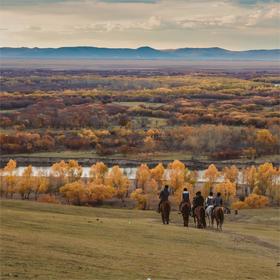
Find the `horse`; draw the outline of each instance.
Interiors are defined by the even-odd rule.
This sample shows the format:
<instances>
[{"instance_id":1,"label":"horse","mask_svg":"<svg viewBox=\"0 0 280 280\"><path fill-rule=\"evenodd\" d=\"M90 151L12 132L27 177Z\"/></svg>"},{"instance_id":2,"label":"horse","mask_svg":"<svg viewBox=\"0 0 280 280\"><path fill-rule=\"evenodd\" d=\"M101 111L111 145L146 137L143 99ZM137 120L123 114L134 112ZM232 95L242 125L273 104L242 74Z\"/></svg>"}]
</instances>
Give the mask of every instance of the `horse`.
<instances>
[{"instance_id":1,"label":"horse","mask_svg":"<svg viewBox=\"0 0 280 280\"><path fill-rule=\"evenodd\" d=\"M171 207L171 206L169 201L163 201L160 206L160 211L162 219L163 224L169 224L169 218Z\"/></svg>"},{"instance_id":2,"label":"horse","mask_svg":"<svg viewBox=\"0 0 280 280\"><path fill-rule=\"evenodd\" d=\"M206 209L205 212L208 219L209 226L210 228L210 223L213 228L212 214L212 211L214 207L213 205L209 205Z\"/></svg>"},{"instance_id":3,"label":"horse","mask_svg":"<svg viewBox=\"0 0 280 280\"><path fill-rule=\"evenodd\" d=\"M199 206L195 208L194 213L194 222L198 229L199 228L205 228L206 226L205 214L205 210L203 206Z\"/></svg>"},{"instance_id":4,"label":"horse","mask_svg":"<svg viewBox=\"0 0 280 280\"><path fill-rule=\"evenodd\" d=\"M212 226L215 218L217 229L220 229L222 232L222 227L224 220L224 211L223 207L216 207L213 209L212 216Z\"/></svg>"},{"instance_id":5,"label":"horse","mask_svg":"<svg viewBox=\"0 0 280 280\"><path fill-rule=\"evenodd\" d=\"M181 206L181 212L183 219L184 223L184 227L188 227L189 221L189 216L191 211L189 210L191 210L191 206L189 202L184 202Z\"/></svg>"}]
</instances>

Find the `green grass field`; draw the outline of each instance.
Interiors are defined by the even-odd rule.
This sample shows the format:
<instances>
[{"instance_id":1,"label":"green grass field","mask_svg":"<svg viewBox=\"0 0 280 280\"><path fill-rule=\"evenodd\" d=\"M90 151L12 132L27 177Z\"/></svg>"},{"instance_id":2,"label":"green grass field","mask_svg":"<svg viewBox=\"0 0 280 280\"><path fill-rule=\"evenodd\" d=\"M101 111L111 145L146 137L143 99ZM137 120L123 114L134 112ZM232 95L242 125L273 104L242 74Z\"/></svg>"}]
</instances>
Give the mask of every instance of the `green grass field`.
<instances>
[{"instance_id":1,"label":"green grass field","mask_svg":"<svg viewBox=\"0 0 280 280\"><path fill-rule=\"evenodd\" d=\"M239 279L279 279L280 273L279 261L280 235L280 209L251 210L243 210L236 216L232 214L227 216L223 232L218 232L212 229L203 230L195 229L191 223L190 228L184 228L180 217L175 211L171 215L171 225L162 225L158 214L152 211L122 210L102 208L79 207L39 203L24 201L16 201L4 200L1 204L1 279L115 279L119 280L126 279L132 280L143 279L180 279L185 280L194 279Z\"/></svg>"}]
</instances>

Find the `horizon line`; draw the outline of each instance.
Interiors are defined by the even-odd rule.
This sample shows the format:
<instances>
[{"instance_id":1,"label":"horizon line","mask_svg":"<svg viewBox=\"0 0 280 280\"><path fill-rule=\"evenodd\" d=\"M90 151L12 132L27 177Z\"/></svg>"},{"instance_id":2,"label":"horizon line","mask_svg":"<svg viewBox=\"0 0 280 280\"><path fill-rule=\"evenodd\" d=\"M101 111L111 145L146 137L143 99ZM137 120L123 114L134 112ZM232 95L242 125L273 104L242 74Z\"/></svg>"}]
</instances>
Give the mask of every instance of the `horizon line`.
<instances>
[{"instance_id":1,"label":"horizon line","mask_svg":"<svg viewBox=\"0 0 280 280\"><path fill-rule=\"evenodd\" d=\"M51 49L72 48L87 48L108 49L123 49L137 50L143 48L148 48L159 51L169 51L183 49L220 49L229 51L233 52L250 51L254 50L258 51L267 50L271 51L272 50L280 50L280 45L279 48L259 48L261 49L256 48L242 49L234 50L216 46L202 47L187 47L189 46L174 48L156 48L146 45L142 45L138 47L104 47L89 45L80 45L70 46L65 45L65 46L52 47L48 47L28 46L16 46L18 47L12 46L0 46L1 49L5 48L18 49L22 48L31 49Z\"/></svg>"}]
</instances>

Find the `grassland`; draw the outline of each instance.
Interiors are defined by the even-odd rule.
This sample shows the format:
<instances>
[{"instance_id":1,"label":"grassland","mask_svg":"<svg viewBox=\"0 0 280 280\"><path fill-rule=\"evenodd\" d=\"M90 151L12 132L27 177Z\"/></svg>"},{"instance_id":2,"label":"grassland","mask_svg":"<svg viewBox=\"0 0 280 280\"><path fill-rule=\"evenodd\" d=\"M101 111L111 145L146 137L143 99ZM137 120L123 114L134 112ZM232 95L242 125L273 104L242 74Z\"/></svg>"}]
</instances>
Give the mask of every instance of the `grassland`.
<instances>
[{"instance_id":1,"label":"grassland","mask_svg":"<svg viewBox=\"0 0 280 280\"><path fill-rule=\"evenodd\" d=\"M1 202L1 267L2 279L138 279L261 279L278 279L280 275L279 258L279 240L280 214L279 209L253 210L242 210L238 216L233 215L227 216L223 232L217 232L211 229L203 230L194 229L192 223L190 228L183 228L180 217L176 212L171 215L172 223L167 226L161 224L157 213L148 211L106 209L55 205L31 202L6 200Z\"/></svg>"}]
</instances>

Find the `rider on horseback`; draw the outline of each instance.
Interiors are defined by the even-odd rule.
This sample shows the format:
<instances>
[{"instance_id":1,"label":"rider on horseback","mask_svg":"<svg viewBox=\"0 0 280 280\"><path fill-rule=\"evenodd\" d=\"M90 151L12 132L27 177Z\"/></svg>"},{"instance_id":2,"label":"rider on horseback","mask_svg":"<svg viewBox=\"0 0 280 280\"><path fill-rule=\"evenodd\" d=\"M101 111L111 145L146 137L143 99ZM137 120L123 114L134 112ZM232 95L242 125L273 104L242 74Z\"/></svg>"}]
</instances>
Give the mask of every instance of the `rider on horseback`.
<instances>
[{"instance_id":1,"label":"rider on horseback","mask_svg":"<svg viewBox=\"0 0 280 280\"><path fill-rule=\"evenodd\" d=\"M179 206L179 211L181 212L182 205L185 203L189 203L190 206L190 196L189 192L187 188L184 188L183 192L182 193L182 200Z\"/></svg>"},{"instance_id":2,"label":"rider on horseback","mask_svg":"<svg viewBox=\"0 0 280 280\"><path fill-rule=\"evenodd\" d=\"M212 212L213 213L215 208L218 207L222 207L223 205L223 200L221 196L221 194L219 191L214 199L213 204L214 206Z\"/></svg>"},{"instance_id":3,"label":"rider on horseback","mask_svg":"<svg viewBox=\"0 0 280 280\"><path fill-rule=\"evenodd\" d=\"M158 213L160 213L160 207L162 202L167 201L168 201L168 198L170 194L168 185L165 185L164 189L160 192L159 196L160 200L158 207Z\"/></svg>"},{"instance_id":4,"label":"rider on horseback","mask_svg":"<svg viewBox=\"0 0 280 280\"><path fill-rule=\"evenodd\" d=\"M214 199L212 190L209 194L209 195L206 199L206 209L209 205L210 206L214 205Z\"/></svg>"},{"instance_id":5,"label":"rider on horseback","mask_svg":"<svg viewBox=\"0 0 280 280\"><path fill-rule=\"evenodd\" d=\"M195 207L196 209L199 205L200 206L204 207L204 200L203 196L202 196L200 191L198 191L197 193L196 191L196 195L193 199L193 206L192 211L194 216Z\"/></svg>"}]
</instances>

